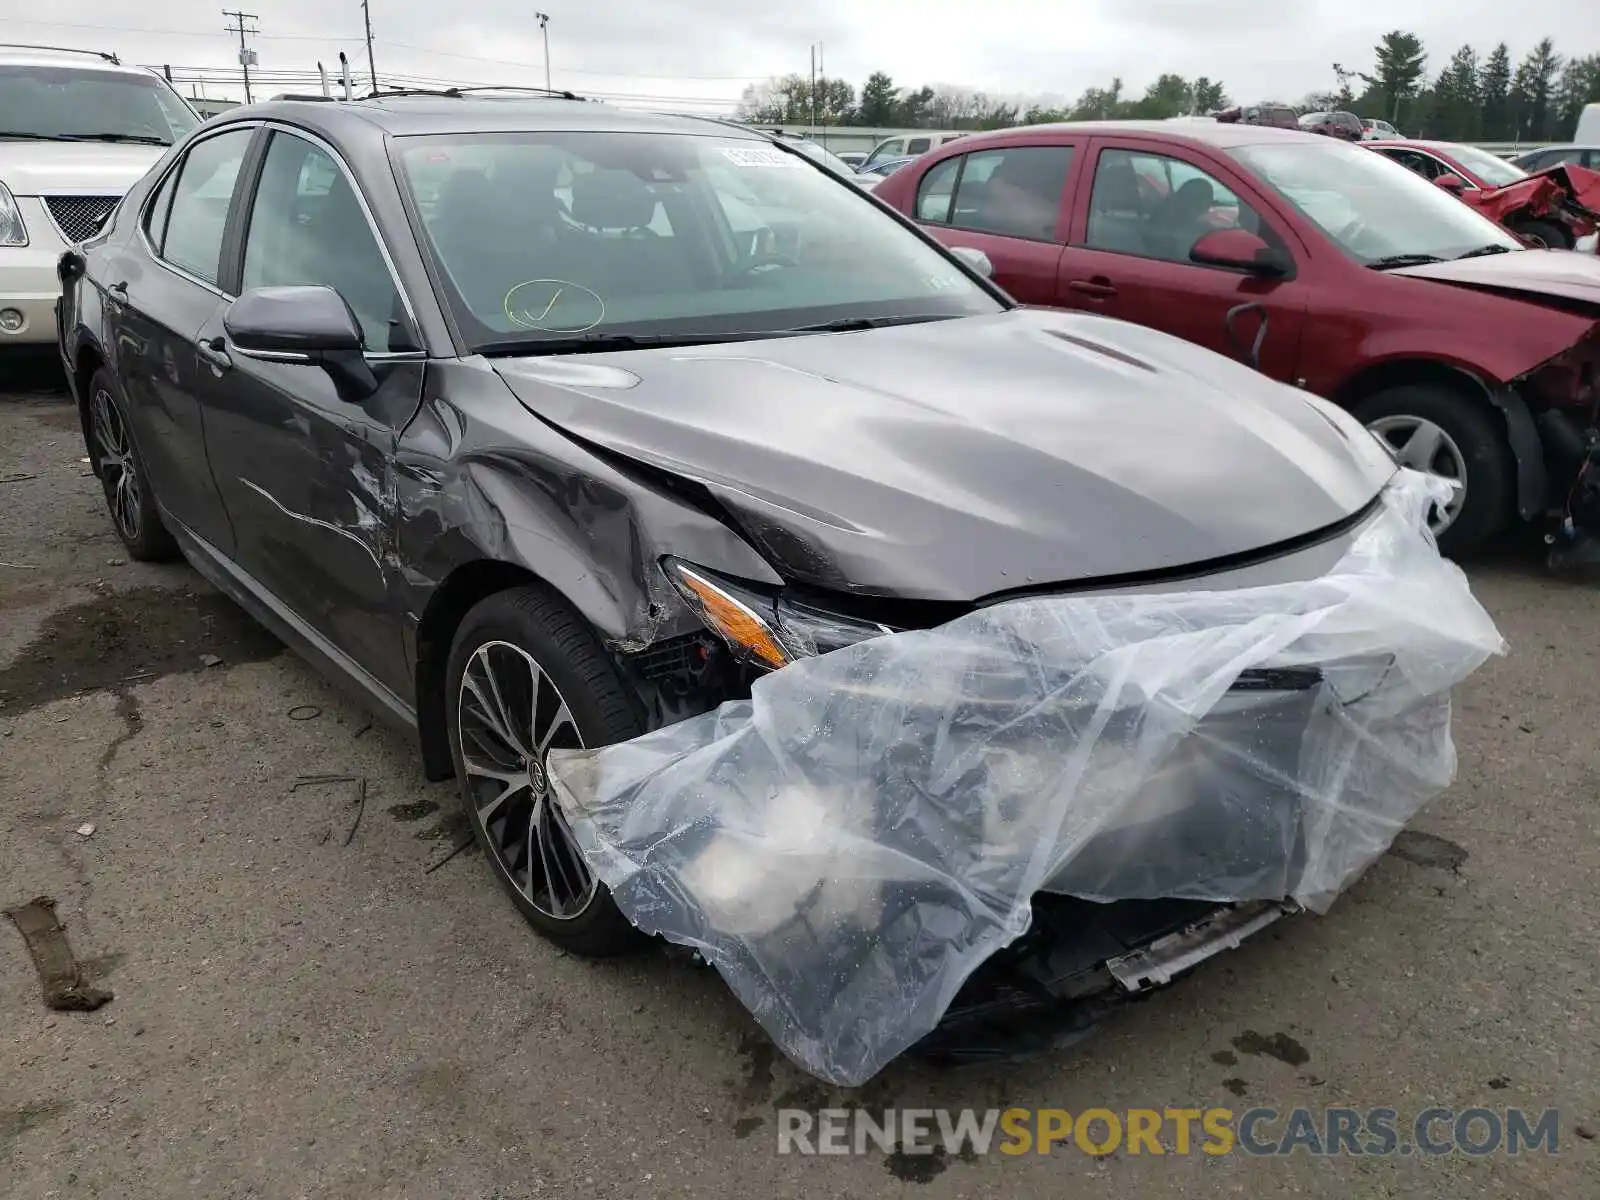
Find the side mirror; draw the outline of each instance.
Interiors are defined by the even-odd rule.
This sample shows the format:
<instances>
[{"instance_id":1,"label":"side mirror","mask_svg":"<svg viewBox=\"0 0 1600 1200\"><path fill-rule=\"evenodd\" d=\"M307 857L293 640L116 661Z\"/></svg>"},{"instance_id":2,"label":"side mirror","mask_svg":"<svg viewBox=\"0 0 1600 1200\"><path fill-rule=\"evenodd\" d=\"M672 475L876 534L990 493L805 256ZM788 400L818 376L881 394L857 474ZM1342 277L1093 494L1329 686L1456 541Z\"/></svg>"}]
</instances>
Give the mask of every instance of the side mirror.
<instances>
[{"instance_id":1,"label":"side mirror","mask_svg":"<svg viewBox=\"0 0 1600 1200\"><path fill-rule=\"evenodd\" d=\"M1194 243L1189 255L1190 261L1200 265L1215 266L1244 271L1256 275L1274 277L1288 274L1287 265L1260 236L1243 229L1212 230L1203 235Z\"/></svg>"},{"instance_id":2,"label":"side mirror","mask_svg":"<svg viewBox=\"0 0 1600 1200\"><path fill-rule=\"evenodd\" d=\"M230 342L238 352L248 357L307 363L327 358L360 355L364 348L363 332L346 302L334 289L324 286L297 285L264 287L248 290L230 305L222 320Z\"/></svg>"},{"instance_id":3,"label":"side mirror","mask_svg":"<svg viewBox=\"0 0 1600 1200\"><path fill-rule=\"evenodd\" d=\"M961 246L949 247L949 252L971 270L987 279L993 279L993 269L991 261L983 251L972 247Z\"/></svg>"},{"instance_id":4,"label":"side mirror","mask_svg":"<svg viewBox=\"0 0 1600 1200\"><path fill-rule=\"evenodd\" d=\"M1434 184L1442 190L1459 197L1464 190L1463 180L1454 175L1440 175L1433 180Z\"/></svg>"},{"instance_id":5,"label":"side mirror","mask_svg":"<svg viewBox=\"0 0 1600 1200\"><path fill-rule=\"evenodd\" d=\"M320 366L331 378L341 399L357 405L378 390L378 380L364 356L364 338L359 324L344 298L334 289L316 284L251 288L232 303L224 314L223 325L233 349L247 358Z\"/></svg>"}]
</instances>

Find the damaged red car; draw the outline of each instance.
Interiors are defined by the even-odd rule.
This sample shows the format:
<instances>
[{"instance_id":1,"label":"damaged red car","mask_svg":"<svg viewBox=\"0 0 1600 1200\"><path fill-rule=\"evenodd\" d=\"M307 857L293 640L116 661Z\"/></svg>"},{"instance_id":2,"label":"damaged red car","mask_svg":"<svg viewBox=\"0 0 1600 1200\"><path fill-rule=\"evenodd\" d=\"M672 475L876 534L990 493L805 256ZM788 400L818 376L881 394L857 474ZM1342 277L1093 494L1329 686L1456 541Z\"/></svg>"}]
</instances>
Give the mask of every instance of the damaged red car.
<instances>
[{"instance_id":1,"label":"damaged red car","mask_svg":"<svg viewBox=\"0 0 1600 1200\"><path fill-rule=\"evenodd\" d=\"M1531 173L1485 150L1470 145L1420 140L1390 140L1366 143L1368 148L1400 163L1449 192L1528 241L1554 249L1596 250L1595 236L1600 223L1600 172L1565 162Z\"/></svg>"},{"instance_id":2,"label":"damaged red car","mask_svg":"<svg viewBox=\"0 0 1600 1200\"><path fill-rule=\"evenodd\" d=\"M1434 513L1434 531L1446 553L1464 555L1516 520L1539 522L1555 541L1552 559L1563 566L1589 555L1600 527L1600 490L1588 447L1600 443L1600 259L1534 247L1367 146L1305 132L1221 122L1075 122L979 133L918 159L878 187L877 198L913 218L951 248L983 253L1000 285L1024 303L1085 311L1146 325L1249 362L1267 375L1338 403L1383 437L1405 463L1454 481L1454 499Z\"/></svg>"}]
</instances>

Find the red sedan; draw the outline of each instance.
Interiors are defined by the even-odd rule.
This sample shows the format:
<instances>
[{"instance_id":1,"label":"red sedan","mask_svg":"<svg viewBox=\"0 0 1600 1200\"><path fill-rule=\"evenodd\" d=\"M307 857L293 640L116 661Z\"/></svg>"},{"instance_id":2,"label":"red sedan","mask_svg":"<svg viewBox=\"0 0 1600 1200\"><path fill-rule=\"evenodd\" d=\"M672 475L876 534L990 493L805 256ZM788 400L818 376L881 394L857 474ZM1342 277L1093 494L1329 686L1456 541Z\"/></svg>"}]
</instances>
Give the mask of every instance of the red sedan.
<instances>
[{"instance_id":1,"label":"red sedan","mask_svg":"<svg viewBox=\"0 0 1600 1200\"><path fill-rule=\"evenodd\" d=\"M1594 248L1588 241L1594 237L1600 214L1600 172L1561 163L1532 174L1489 152L1469 145L1443 142L1392 139L1365 143L1368 149L1387 156L1442 187L1521 236L1555 249Z\"/></svg>"},{"instance_id":2,"label":"red sedan","mask_svg":"<svg viewBox=\"0 0 1600 1200\"><path fill-rule=\"evenodd\" d=\"M1027 127L977 134L923 156L883 181L875 195L919 223L946 245L983 252L997 281L1023 302L1089 311L1150 326L1252 363L1270 376L1341 403L1386 439L1405 463L1457 481L1453 501L1434 514L1434 528L1447 552L1464 553L1513 519L1561 517L1585 455L1600 378L1600 262L1591 256L1531 248L1450 195L1362 145L1294 131L1226 123L1096 122Z\"/></svg>"}]
</instances>

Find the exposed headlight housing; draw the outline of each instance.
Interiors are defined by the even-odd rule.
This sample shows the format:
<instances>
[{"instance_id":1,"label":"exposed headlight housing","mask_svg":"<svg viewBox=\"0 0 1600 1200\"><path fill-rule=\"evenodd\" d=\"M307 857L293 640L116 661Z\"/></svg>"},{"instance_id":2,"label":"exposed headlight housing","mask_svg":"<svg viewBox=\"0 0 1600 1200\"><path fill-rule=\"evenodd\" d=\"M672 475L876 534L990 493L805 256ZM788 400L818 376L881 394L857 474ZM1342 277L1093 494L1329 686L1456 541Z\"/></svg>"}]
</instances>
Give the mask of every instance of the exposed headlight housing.
<instances>
[{"instance_id":1,"label":"exposed headlight housing","mask_svg":"<svg viewBox=\"0 0 1600 1200\"><path fill-rule=\"evenodd\" d=\"M30 243L19 207L10 191L0 183L0 247L25 247Z\"/></svg>"},{"instance_id":2,"label":"exposed headlight housing","mask_svg":"<svg viewBox=\"0 0 1600 1200\"><path fill-rule=\"evenodd\" d=\"M709 630L721 636L740 660L765 669L777 669L797 660L835 650L895 631L886 625L858 620L779 597L736 583L681 560L670 558L663 561L663 570L681 596Z\"/></svg>"}]
</instances>

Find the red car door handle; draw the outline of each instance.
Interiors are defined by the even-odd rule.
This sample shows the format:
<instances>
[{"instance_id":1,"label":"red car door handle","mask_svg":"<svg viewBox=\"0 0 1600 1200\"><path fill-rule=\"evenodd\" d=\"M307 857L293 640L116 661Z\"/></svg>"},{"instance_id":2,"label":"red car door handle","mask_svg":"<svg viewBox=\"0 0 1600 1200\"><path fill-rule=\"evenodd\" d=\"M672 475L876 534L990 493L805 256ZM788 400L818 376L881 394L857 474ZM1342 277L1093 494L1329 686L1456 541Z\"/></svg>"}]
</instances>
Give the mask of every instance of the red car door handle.
<instances>
[{"instance_id":1,"label":"red car door handle","mask_svg":"<svg viewBox=\"0 0 1600 1200\"><path fill-rule=\"evenodd\" d=\"M1096 298L1104 298L1116 296L1116 290L1109 280L1102 277L1089 280L1070 280L1067 285L1069 289Z\"/></svg>"}]
</instances>

